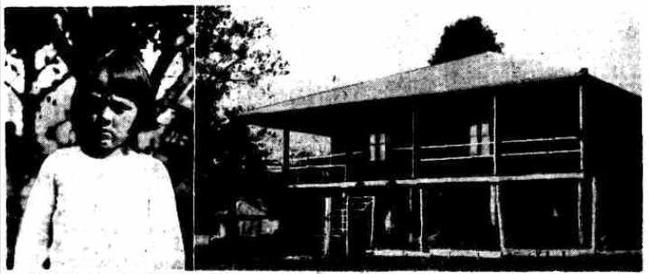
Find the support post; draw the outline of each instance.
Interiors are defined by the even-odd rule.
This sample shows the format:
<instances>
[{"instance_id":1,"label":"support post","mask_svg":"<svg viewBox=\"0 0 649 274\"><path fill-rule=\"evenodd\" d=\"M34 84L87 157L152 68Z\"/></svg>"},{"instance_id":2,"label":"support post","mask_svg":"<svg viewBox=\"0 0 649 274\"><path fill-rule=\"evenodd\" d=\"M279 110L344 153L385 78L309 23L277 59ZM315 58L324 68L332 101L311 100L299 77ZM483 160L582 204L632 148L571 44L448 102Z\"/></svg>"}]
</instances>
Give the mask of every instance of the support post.
<instances>
[{"instance_id":1,"label":"support post","mask_svg":"<svg viewBox=\"0 0 649 274\"><path fill-rule=\"evenodd\" d=\"M344 200L344 211L341 216L344 221L343 220L344 233L343 238L344 236L344 243L345 251L344 249L345 257L349 257L349 250L350 252L349 245L349 216L350 218L349 209L349 195L343 191L342 195Z\"/></svg>"},{"instance_id":2,"label":"support post","mask_svg":"<svg viewBox=\"0 0 649 274\"><path fill-rule=\"evenodd\" d=\"M497 100L496 95L493 96L492 111L492 143L493 141L492 148L493 149L492 154L493 174L494 176L498 174L497 171L497 145L498 141L497 134Z\"/></svg>"},{"instance_id":3,"label":"support post","mask_svg":"<svg viewBox=\"0 0 649 274\"><path fill-rule=\"evenodd\" d=\"M353 154L349 146L347 144L345 147L344 164L345 162L344 179L346 181L348 181L350 178L350 168L352 168L353 164L352 166L353 159L352 161Z\"/></svg>"},{"instance_id":4,"label":"support post","mask_svg":"<svg viewBox=\"0 0 649 274\"><path fill-rule=\"evenodd\" d=\"M420 231L419 238L419 251L422 252L424 251L424 241L425 237L424 232L424 192L423 188L419 188L418 190L419 194L419 233Z\"/></svg>"},{"instance_id":5,"label":"support post","mask_svg":"<svg viewBox=\"0 0 649 274\"><path fill-rule=\"evenodd\" d=\"M584 150L584 94L584 85L580 83L578 90L578 104L579 112L578 123L579 157L579 168L581 172L584 172L584 161L585 157ZM578 235L580 244L584 244L584 230L585 228L583 224L584 223L582 211L583 195L582 196L583 188L583 184L585 183L585 179L578 181L577 191L577 195L578 221ZM592 241L592 249L594 252L594 241ZM593 182L593 191L596 191ZM595 226L593 225L592 229L595 230ZM593 200L595 197L593 194Z\"/></svg>"},{"instance_id":6,"label":"support post","mask_svg":"<svg viewBox=\"0 0 649 274\"><path fill-rule=\"evenodd\" d=\"M582 208L582 197L583 199L582 191L583 193L582 185L583 181L579 180L577 183L577 218L578 224L577 224L579 244L582 245L584 244L584 232Z\"/></svg>"},{"instance_id":7,"label":"support post","mask_svg":"<svg viewBox=\"0 0 649 274\"><path fill-rule=\"evenodd\" d=\"M500 249L503 254L506 252L505 241L505 236L503 226L502 200L500 196L500 189L501 187L500 182L496 182L491 186L492 200L495 206L495 218L497 222L498 234L498 242ZM493 97L492 108L492 145L493 151L492 155L493 173L493 177L498 175L498 153L497 118L497 97L494 93Z\"/></svg>"},{"instance_id":8,"label":"support post","mask_svg":"<svg viewBox=\"0 0 649 274\"><path fill-rule=\"evenodd\" d=\"M415 188L409 188L408 191L408 211L406 225L412 228L415 224L415 220L410 218L415 216L415 205L414 201L415 197ZM408 232L408 246L413 245L414 245L415 240L415 236L414 231L409 229ZM417 207L417 216L418 214L418 205ZM417 198L418 200L418 195Z\"/></svg>"},{"instance_id":9,"label":"support post","mask_svg":"<svg viewBox=\"0 0 649 274\"><path fill-rule=\"evenodd\" d=\"M419 148L419 139L417 135L418 133L417 126L418 128L418 113L416 104L413 103L411 110L411 139L412 143L411 166L411 178L416 178L418 173L417 166L418 166Z\"/></svg>"},{"instance_id":10,"label":"support post","mask_svg":"<svg viewBox=\"0 0 649 274\"><path fill-rule=\"evenodd\" d=\"M288 177L290 168L290 130L284 128L283 133L283 156L282 169L285 176Z\"/></svg>"},{"instance_id":11,"label":"support post","mask_svg":"<svg viewBox=\"0 0 649 274\"><path fill-rule=\"evenodd\" d=\"M597 178L593 177L591 183L591 195L592 193L591 202L591 252L594 253L596 252L596 244L597 240L596 238L597 232L596 234L597 224L597 195L598 197L597 188L597 184L596 179Z\"/></svg>"},{"instance_id":12,"label":"support post","mask_svg":"<svg viewBox=\"0 0 649 274\"><path fill-rule=\"evenodd\" d=\"M374 246L375 223L375 216L376 198L377 197L373 196L371 198L372 201L371 206L371 214L370 219L371 224L370 225L370 248L373 248Z\"/></svg>"},{"instance_id":13,"label":"support post","mask_svg":"<svg viewBox=\"0 0 649 274\"><path fill-rule=\"evenodd\" d=\"M496 187L497 187L496 183L493 183L489 186L490 190L490 201L489 205L490 219L491 225L495 226L499 225L498 224L497 218L498 220L497 211L497 206Z\"/></svg>"},{"instance_id":14,"label":"support post","mask_svg":"<svg viewBox=\"0 0 649 274\"><path fill-rule=\"evenodd\" d=\"M406 225L410 227L414 226L415 222L414 220L409 217L414 216L415 210L415 189L411 187L409 188L408 189L408 211ZM408 246L413 245L414 245L415 239L415 233L414 231L409 229L408 232ZM419 211L418 209L417 212Z\"/></svg>"},{"instance_id":15,"label":"support post","mask_svg":"<svg viewBox=\"0 0 649 274\"><path fill-rule=\"evenodd\" d=\"M579 88L578 92L579 96L578 100L579 100L579 130L578 137L579 135L580 156L580 171L584 172L584 128L583 123L584 123L583 119L584 111L583 85L580 85Z\"/></svg>"},{"instance_id":16,"label":"support post","mask_svg":"<svg viewBox=\"0 0 649 274\"><path fill-rule=\"evenodd\" d=\"M323 236L322 257L328 257L330 248L331 236L331 227L332 205L332 197L324 197L324 212L323 217L324 215Z\"/></svg>"},{"instance_id":17,"label":"support post","mask_svg":"<svg viewBox=\"0 0 649 274\"><path fill-rule=\"evenodd\" d=\"M499 243L501 252L504 254L506 253L505 236L503 225L502 203L501 200L502 200L500 194L500 187L498 186L497 185L495 190L496 196L497 205L496 209L498 218L498 225Z\"/></svg>"}]
</instances>

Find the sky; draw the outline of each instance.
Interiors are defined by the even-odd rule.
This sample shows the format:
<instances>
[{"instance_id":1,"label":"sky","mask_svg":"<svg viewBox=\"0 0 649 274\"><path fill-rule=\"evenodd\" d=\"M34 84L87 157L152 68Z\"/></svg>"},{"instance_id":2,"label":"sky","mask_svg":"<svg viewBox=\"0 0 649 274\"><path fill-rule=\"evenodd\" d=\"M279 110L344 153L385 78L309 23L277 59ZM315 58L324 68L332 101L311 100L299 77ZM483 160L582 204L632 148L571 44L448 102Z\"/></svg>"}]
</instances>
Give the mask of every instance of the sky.
<instances>
[{"instance_id":1,"label":"sky","mask_svg":"<svg viewBox=\"0 0 649 274\"><path fill-rule=\"evenodd\" d=\"M230 5L238 18L262 17L272 28L274 35L273 44L290 63L290 74L273 80L273 89L277 91L306 90L314 92L329 87L355 83L425 66L438 43L444 27L469 16L481 16L485 24L497 33L497 40L505 44L504 53L514 57L537 59L549 65L576 69L587 67L590 73L633 92L641 93L641 68L647 69L646 62L641 67L640 42L647 48L647 42L639 39L640 21L649 22L645 6L642 0L589 1L583 0L563 0L523 1L501 0L482 1L472 0L435 1L413 0L388 1L348 0L285 0L277 1L255 0L101 0L33 0L28 3L21 0L3 0L3 5L29 6L34 5L63 6L112 5Z\"/></svg>"},{"instance_id":2,"label":"sky","mask_svg":"<svg viewBox=\"0 0 649 274\"><path fill-rule=\"evenodd\" d=\"M637 93L641 92L640 73L639 15L641 6L638 1L609 1L605 3L580 1L539 1L522 3L509 1L474 1L458 0L441 2L404 0L383 2L349 1L231 1L233 15L243 19L257 17L264 19L273 29L273 44L290 63L290 74L275 80L273 86L275 90L298 89L311 89L315 92L319 88L350 84L428 65L427 61L438 44L444 28L459 19L474 15L482 17L484 23L496 32L498 41L504 43L503 52L514 57L540 60L551 66L560 66L577 70L586 66L590 73L603 79ZM335 74L337 81L332 81Z\"/></svg>"}]
</instances>

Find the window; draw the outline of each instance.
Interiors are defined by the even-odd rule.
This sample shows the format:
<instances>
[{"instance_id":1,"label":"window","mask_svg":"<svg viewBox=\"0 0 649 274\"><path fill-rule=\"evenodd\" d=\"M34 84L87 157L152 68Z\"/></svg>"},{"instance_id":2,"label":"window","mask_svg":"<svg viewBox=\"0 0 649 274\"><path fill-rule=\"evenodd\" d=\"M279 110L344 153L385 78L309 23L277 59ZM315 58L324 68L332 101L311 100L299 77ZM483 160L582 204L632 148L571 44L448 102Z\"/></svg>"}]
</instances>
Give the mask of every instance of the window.
<instances>
[{"instance_id":1,"label":"window","mask_svg":"<svg viewBox=\"0 0 649 274\"><path fill-rule=\"evenodd\" d=\"M491 143L490 128L489 123L480 123L471 125L470 130L469 153L471 155L491 155L491 148L490 141Z\"/></svg>"},{"instance_id":2,"label":"window","mask_svg":"<svg viewBox=\"0 0 649 274\"><path fill-rule=\"evenodd\" d=\"M386 133L380 133L378 134L370 134L369 139L369 161L385 161L386 157Z\"/></svg>"}]
</instances>

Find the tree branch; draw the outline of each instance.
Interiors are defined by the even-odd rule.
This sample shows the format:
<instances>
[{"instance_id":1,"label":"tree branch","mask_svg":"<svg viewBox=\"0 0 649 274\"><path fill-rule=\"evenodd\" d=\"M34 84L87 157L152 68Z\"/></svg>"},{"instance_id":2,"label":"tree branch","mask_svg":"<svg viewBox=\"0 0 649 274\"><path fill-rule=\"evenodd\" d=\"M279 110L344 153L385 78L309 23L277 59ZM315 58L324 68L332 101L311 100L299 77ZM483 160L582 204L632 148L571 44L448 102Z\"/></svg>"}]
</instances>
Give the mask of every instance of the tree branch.
<instances>
[{"instance_id":1,"label":"tree branch","mask_svg":"<svg viewBox=\"0 0 649 274\"><path fill-rule=\"evenodd\" d=\"M228 64L226 66L222 67L219 66L221 70L227 71L228 70L234 66L236 64L241 62L246 59L244 58L238 58L238 57L232 61Z\"/></svg>"},{"instance_id":2,"label":"tree branch","mask_svg":"<svg viewBox=\"0 0 649 274\"><path fill-rule=\"evenodd\" d=\"M62 84L69 79L72 75L69 71L62 76L62 78L57 80L53 81L51 86L40 90L39 92L34 94L35 97L38 102L42 101L45 97L60 87L61 83Z\"/></svg>"},{"instance_id":3,"label":"tree branch","mask_svg":"<svg viewBox=\"0 0 649 274\"><path fill-rule=\"evenodd\" d=\"M11 90L22 102L22 99L24 95L24 93L21 93L14 87L9 83L7 81L3 81L4 85L11 89Z\"/></svg>"}]
</instances>

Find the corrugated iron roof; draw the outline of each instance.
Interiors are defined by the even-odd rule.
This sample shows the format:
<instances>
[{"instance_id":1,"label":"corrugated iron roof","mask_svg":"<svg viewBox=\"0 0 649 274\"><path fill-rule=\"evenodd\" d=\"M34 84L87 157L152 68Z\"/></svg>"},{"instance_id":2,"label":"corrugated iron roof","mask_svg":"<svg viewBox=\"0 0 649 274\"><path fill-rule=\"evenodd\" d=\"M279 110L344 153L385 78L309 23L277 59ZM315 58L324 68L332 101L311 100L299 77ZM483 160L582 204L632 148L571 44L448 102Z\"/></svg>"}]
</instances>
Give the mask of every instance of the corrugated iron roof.
<instances>
[{"instance_id":1,"label":"corrugated iron roof","mask_svg":"<svg viewBox=\"0 0 649 274\"><path fill-rule=\"evenodd\" d=\"M457 60L404 72L373 80L340 87L260 107L245 114L255 114L270 113L340 104L411 96L416 95L439 93L524 82L534 80L550 79L577 75L577 72L562 68L544 66L540 61L517 59L496 53L488 52Z\"/></svg>"}]
</instances>

